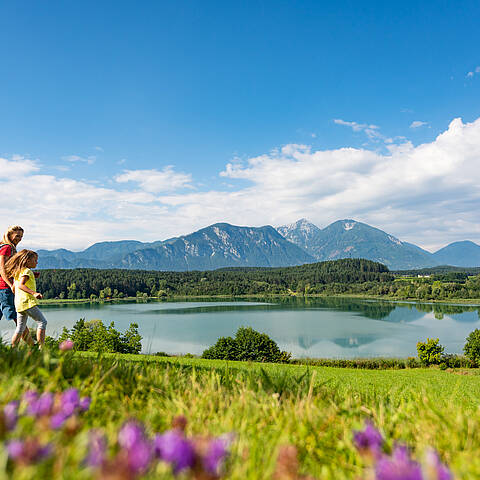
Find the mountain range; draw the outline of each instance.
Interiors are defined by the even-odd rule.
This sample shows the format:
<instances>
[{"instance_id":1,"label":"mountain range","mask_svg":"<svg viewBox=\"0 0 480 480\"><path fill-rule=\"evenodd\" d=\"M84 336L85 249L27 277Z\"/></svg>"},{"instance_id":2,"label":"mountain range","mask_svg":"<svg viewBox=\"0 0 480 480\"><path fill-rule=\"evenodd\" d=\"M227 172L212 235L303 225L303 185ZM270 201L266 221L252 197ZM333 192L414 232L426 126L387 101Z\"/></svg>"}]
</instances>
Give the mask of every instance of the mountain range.
<instances>
[{"instance_id":1,"label":"mountain range","mask_svg":"<svg viewBox=\"0 0 480 480\"><path fill-rule=\"evenodd\" d=\"M51 250L39 250L39 268L115 268L180 271L189 270L209 270L228 267L283 267L343 258L364 258L385 264L392 270L424 268L439 265L448 265L466 267L480 266L480 246L470 241L455 242L433 253L427 251L413 244L402 241L379 229L351 219L339 220L322 229L305 219L275 229L271 226L255 227L236 226L225 223L217 223L190 234L162 241L144 242L133 240L97 243L80 252L73 252L65 249Z\"/></svg>"},{"instance_id":2,"label":"mountain range","mask_svg":"<svg viewBox=\"0 0 480 480\"><path fill-rule=\"evenodd\" d=\"M256 227L242 227L230 225L226 223L218 223L202 229L191 234L151 243L132 241L104 242L95 244L83 251L77 253L62 249L52 251L42 250L38 251L41 268L117 268L178 271L193 270L211 270L226 267L277 267L298 265L315 262L315 258L300 247L284 238L277 230L270 226Z\"/></svg>"}]
</instances>

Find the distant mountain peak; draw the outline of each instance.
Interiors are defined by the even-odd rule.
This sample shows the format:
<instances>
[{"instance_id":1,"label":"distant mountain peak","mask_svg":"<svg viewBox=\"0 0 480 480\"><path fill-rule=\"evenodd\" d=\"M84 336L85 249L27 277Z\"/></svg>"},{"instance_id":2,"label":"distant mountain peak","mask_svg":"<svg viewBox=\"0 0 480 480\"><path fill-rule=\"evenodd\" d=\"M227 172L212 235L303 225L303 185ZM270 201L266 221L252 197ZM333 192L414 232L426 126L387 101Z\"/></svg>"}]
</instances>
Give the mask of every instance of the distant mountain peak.
<instances>
[{"instance_id":1,"label":"distant mountain peak","mask_svg":"<svg viewBox=\"0 0 480 480\"><path fill-rule=\"evenodd\" d=\"M383 263L392 268L424 266L432 266L435 262L430 253L401 241L395 237L377 228L350 218L346 218L332 223L323 229L317 229L314 235L307 235L299 228L279 227L279 232L286 238L301 247L319 261L332 260L343 258L365 258ZM301 226L302 220L296 223Z\"/></svg>"},{"instance_id":2,"label":"distant mountain peak","mask_svg":"<svg viewBox=\"0 0 480 480\"><path fill-rule=\"evenodd\" d=\"M468 240L454 242L442 248L433 254L433 256L439 264L467 267L480 265L480 245Z\"/></svg>"},{"instance_id":3,"label":"distant mountain peak","mask_svg":"<svg viewBox=\"0 0 480 480\"><path fill-rule=\"evenodd\" d=\"M305 218L301 218L294 223L299 226L306 225L313 225L313 223L309 221L309 220Z\"/></svg>"},{"instance_id":4,"label":"distant mountain peak","mask_svg":"<svg viewBox=\"0 0 480 480\"><path fill-rule=\"evenodd\" d=\"M284 236L286 235L282 232L286 233L295 231L302 232L305 234L310 234L321 230L318 227L307 219L306 218L302 218L293 223L281 226L276 229Z\"/></svg>"},{"instance_id":5,"label":"distant mountain peak","mask_svg":"<svg viewBox=\"0 0 480 480\"><path fill-rule=\"evenodd\" d=\"M282 237L306 250L311 243L316 243L317 237L321 234L321 230L315 225L306 219L303 218L291 224L278 227L276 230Z\"/></svg>"}]
</instances>

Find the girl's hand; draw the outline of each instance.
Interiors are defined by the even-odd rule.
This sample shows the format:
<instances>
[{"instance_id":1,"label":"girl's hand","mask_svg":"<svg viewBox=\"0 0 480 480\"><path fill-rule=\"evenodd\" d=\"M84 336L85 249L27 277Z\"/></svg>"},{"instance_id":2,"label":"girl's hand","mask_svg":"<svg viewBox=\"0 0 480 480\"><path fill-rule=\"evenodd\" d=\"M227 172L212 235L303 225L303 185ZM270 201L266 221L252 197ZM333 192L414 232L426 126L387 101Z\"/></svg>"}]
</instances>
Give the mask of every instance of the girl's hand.
<instances>
[{"instance_id":1,"label":"girl's hand","mask_svg":"<svg viewBox=\"0 0 480 480\"><path fill-rule=\"evenodd\" d=\"M37 299L42 299L43 297L43 295L41 293L37 292L36 292L32 295Z\"/></svg>"},{"instance_id":2,"label":"girl's hand","mask_svg":"<svg viewBox=\"0 0 480 480\"><path fill-rule=\"evenodd\" d=\"M39 278L40 274L40 273L41 272L37 271L32 272L34 273L34 277L37 278Z\"/></svg>"}]
</instances>

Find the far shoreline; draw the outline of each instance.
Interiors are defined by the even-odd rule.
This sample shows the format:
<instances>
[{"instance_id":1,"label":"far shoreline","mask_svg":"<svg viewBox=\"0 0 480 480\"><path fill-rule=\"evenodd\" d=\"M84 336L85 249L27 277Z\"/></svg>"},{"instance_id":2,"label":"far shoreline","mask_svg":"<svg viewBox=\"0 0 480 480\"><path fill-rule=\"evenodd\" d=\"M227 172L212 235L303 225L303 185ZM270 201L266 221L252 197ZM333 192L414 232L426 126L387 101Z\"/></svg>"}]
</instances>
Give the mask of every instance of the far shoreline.
<instances>
[{"instance_id":1,"label":"far shoreline","mask_svg":"<svg viewBox=\"0 0 480 480\"><path fill-rule=\"evenodd\" d=\"M416 304L439 304L480 306L480 299L464 299L460 298L450 299L425 299L388 297L375 295L349 294L312 294L302 295L276 294L260 295L256 294L238 295L224 295L171 295L159 298L155 296L139 297L131 297L95 299L86 298L82 299L62 299L58 298L52 299L43 299L39 301L41 305L83 304L92 303L133 302L134 301L143 302L147 301L166 302L190 299L197 299L201 300L206 299L257 299L284 298L298 298L302 299L317 298L339 298L382 301L394 303L398 303L402 302Z\"/></svg>"}]
</instances>

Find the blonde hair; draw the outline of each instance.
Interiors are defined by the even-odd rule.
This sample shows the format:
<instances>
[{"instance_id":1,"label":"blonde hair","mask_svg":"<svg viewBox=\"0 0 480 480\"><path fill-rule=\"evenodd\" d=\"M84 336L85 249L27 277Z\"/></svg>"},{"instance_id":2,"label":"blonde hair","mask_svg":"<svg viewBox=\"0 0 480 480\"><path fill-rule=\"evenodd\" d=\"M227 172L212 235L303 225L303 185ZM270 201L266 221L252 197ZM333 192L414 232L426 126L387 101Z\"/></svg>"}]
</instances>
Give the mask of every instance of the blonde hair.
<instances>
[{"instance_id":1,"label":"blonde hair","mask_svg":"<svg viewBox=\"0 0 480 480\"><path fill-rule=\"evenodd\" d=\"M34 257L38 258L38 254L35 251L24 249L14 255L6 262L5 269L7 277L10 278L14 277L17 273L27 267L29 260Z\"/></svg>"},{"instance_id":2,"label":"blonde hair","mask_svg":"<svg viewBox=\"0 0 480 480\"><path fill-rule=\"evenodd\" d=\"M11 246L12 250L12 255L17 253L16 252L16 245L14 245L10 238L10 233L21 231L23 234L24 230L22 227L21 227L17 225L13 225L8 227L3 236L2 240L2 244L7 244Z\"/></svg>"}]
</instances>

